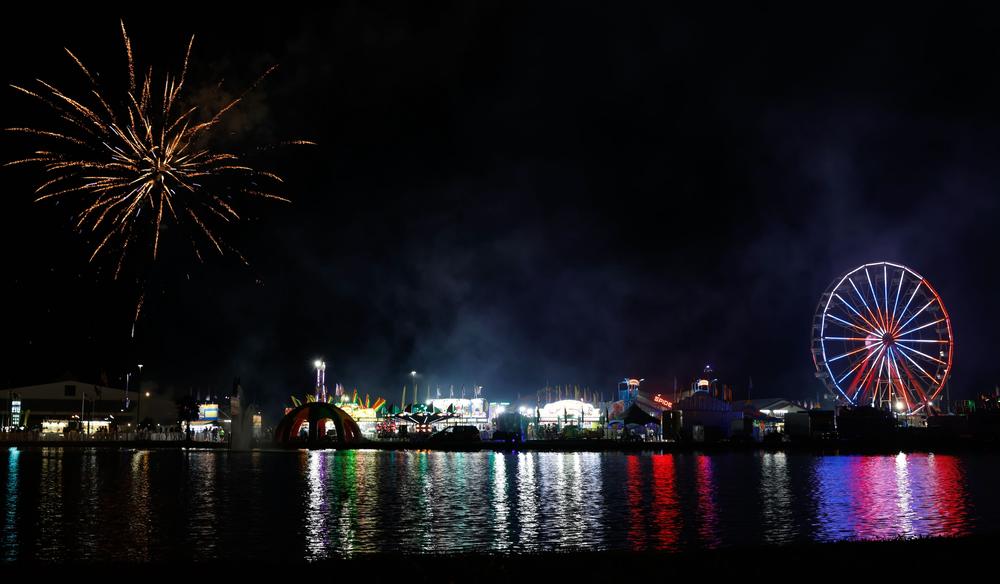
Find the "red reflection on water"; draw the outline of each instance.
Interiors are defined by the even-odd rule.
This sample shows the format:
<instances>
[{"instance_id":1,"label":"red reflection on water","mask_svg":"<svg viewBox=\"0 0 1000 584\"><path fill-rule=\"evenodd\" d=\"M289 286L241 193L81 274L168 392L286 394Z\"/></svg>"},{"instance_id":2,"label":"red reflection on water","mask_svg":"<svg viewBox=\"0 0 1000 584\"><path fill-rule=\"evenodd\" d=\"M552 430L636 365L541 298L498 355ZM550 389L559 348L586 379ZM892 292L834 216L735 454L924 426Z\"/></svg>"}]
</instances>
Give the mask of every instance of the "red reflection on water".
<instances>
[{"instance_id":1,"label":"red reflection on water","mask_svg":"<svg viewBox=\"0 0 1000 584\"><path fill-rule=\"evenodd\" d=\"M628 540L632 550L642 550L645 546L644 511L642 501L642 479L639 459L638 455L628 455L626 465L627 485L627 502L629 513L629 521Z\"/></svg>"},{"instance_id":2,"label":"red reflection on water","mask_svg":"<svg viewBox=\"0 0 1000 584\"><path fill-rule=\"evenodd\" d=\"M941 519L941 523L938 527L940 535L955 536L961 536L969 534L971 530L967 520L967 505L965 489L964 476L960 460L954 456L930 455L928 459L928 474L930 485L931 496L937 516Z\"/></svg>"},{"instance_id":3,"label":"red reflection on water","mask_svg":"<svg viewBox=\"0 0 1000 584\"><path fill-rule=\"evenodd\" d=\"M698 512L700 520L699 531L700 538L706 543L706 547L712 548L718 546L720 542L717 526L718 522L717 512L714 499L714 489L711 457L699 454L696 459L695 473L698 502Z\"/></svg>"},{"instance_id":4,"label":"red reflection on water","mask_svg":"<svg viewBox=\"0 0 1000 584\"><path fill-rule=\"evenodd\" d=\"M929 455L900 454L896 456L870 456L833 458L822 461L819 468L819 521L824 538L841 539L847 537L859 537L865 539L882 539L898 537L937 536L954 536L970 532L966 516L965 490L960 461L954 457Z\"/></svg>"},{"instance_id":5,"label":"red reflection on water","mask_svg":"<svg viewBox=\"0 0 1000 584\"><path fill-rule=\"evenodd\" d=\"M657 528L656 537L656 548L662 550L672 550L676 548L680 530L680 517L676 493L674 457L672 454L653 455L653 515L655 519Z\"/></svg>"}]
</instances>

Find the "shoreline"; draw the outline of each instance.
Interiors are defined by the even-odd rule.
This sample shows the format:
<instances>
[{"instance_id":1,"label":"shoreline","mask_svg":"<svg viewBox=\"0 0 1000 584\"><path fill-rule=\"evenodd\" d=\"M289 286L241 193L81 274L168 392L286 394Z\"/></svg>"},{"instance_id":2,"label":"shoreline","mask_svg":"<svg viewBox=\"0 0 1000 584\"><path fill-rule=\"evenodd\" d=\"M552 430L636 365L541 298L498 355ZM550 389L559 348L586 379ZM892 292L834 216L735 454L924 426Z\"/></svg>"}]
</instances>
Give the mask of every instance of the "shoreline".
<instances>
[{"instance_id":1,"label":"shoreline","mask_svg":"<svg viewBox=\"0 0 1000 584\"><path fill-rule=\"evenodd\" d=\"M1000 442L987 440L961 439L891 439L875 441L805 441L781 443L722 443L662 442L625 442L613 440L578 440L526 441L518 444L506 442L486 442L471 444L430 444L418 442L367 442L350 445L341 445L334 443L281 447L269 443L238 452L273 452L311 450L350 450L476 452L484 451L503 452L564 452L683 453L694 452L714 454L757 452L779 452L821 455L892 455L900 453L1000 453ZM142 440L112 441L99 440L87 441L56 440L50 441L14 441L0 441L0 447L33 448L77 448L219 450L232 451L229 443Z\"/></svg>"}]
</instances>

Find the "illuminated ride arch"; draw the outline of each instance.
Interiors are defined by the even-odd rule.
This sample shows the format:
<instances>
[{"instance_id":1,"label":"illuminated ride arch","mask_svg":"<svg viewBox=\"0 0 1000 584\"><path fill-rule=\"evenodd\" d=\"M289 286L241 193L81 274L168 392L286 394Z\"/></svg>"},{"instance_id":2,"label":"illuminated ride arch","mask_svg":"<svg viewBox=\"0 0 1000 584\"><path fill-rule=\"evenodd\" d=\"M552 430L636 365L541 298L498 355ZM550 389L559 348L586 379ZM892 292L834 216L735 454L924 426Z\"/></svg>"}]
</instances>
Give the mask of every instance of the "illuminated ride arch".
<instances>
[{"instance_id":1,"label":"illuminated ride arch","mask_svg":"<svg viewBox=\"0 0 1000 584\"><path fill-rule=\"evenodd\" d=\"M275 442L282 446L292 446L303 445L303 440L299 436L299 431L303 425L308 425L308 435L304 444L310 446L327 444L341 446L357 444L364 441L360 428L353 418L343 410L329 403L319 402L310 402L301 405L292 410L280 421L275 430ZM320 422L327 419L332 420L336 429L336 438L332 440L320 435Z\"/></svg>"},{"instance_id":2,"label":"illuminated ride arch","mask_svg":"<svg viewBox=\"0 0 1000 584\"><path fill-rule=\"evenodd\" d=\"M822 296L814 318L812 345L812 354L817 376L841 403L894 409L899 412L911 414L937 409L936 400L944 387L952 368L954 343L950 318L939 295L926 279L906 266L887 262L876 262L857 267L835 280Z\"/></svg>"}]
</instances>

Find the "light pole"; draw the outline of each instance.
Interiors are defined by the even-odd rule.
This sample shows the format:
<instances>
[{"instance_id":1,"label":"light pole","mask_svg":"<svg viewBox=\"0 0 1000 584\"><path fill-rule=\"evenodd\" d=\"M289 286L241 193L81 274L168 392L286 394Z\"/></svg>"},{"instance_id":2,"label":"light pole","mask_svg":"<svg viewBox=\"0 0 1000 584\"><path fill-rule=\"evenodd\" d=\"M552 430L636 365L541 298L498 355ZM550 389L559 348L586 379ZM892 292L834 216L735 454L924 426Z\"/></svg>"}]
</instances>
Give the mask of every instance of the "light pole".
<instances>
[{"instance_id":1,"label":"light pole","mask_svg":"<svg viewBox=\"0 0 1000 584\"><path fill-rule=\"evenodd\" d=\"M138 396L137 405L137 412L136 419L137 423L136 427L138 432L140 427L141 419L141 400L142 396L141 379L141 375L143 364L139 363L138 368L139 372L137 376L137 392Z\"/></svg>"}]
</instances>

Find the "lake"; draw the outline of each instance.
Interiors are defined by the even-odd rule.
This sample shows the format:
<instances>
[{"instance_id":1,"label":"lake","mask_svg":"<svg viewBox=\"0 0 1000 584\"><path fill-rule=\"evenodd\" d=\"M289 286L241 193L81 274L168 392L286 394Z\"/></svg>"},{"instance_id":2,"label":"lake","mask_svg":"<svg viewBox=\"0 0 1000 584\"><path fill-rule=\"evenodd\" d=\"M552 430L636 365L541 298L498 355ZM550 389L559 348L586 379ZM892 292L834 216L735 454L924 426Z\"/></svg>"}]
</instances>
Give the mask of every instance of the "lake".
<instances>
[{"instance_id":1,"label":"lake","mask_svg":"<svg viewBox=\"0 0 1000 584\"><path fill-rule=\"evenodd\" d=\"M227 451L54 448L0 449L0 554L3 560L197 561L215 558L317 560L379 552L438 553L474 552L521 553L599 550L689 550L747 545L925 536L955 536L995 532L1000 518L1000 456L993 454L901 454L893 456L827 456L778 452L635 454L631 453L355 451L313 451L232 453Z\"/></svg>"}]
</instances>

